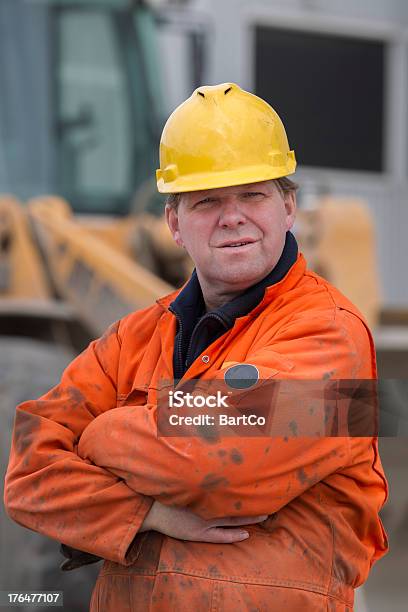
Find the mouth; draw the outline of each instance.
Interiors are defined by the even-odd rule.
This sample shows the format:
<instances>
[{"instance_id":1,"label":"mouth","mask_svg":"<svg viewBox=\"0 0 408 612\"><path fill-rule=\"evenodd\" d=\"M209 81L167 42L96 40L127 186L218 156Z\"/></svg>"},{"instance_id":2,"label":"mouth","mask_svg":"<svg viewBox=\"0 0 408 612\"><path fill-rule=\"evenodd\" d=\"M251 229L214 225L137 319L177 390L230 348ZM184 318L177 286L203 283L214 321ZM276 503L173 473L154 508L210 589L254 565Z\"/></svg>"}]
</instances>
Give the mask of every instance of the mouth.
<instances>
[{"instance_id":1,"label":"mouth","mask_svg":"<svg viewBox=\"0 0 408 612\"><path fill-rule=\"evenodd\" d=\"M248 238L243 238L242 240L230 241L224 243L218 246L217 248L224 249L234 249L246 247L256 243L258 241Z\"/></svg>"}]
</instances>

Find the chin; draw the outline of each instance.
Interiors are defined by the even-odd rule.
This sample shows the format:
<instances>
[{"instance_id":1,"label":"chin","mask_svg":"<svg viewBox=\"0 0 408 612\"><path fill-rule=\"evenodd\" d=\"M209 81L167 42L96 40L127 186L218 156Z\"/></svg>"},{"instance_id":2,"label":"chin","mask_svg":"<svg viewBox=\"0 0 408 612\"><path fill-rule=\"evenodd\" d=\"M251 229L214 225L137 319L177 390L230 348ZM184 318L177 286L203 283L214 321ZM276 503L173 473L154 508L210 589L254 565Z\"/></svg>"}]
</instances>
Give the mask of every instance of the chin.
<instances>
[{"instance_id":1,"label":"chin","mask_svg":"<svg viewBox=\"0 0 408 612\"><path fill-rule=\"evenodd\" d=\"M256 283L260 280L266 276L267 272L265 273L257 271L244 271L241 269L233 270L229 269L227 274L219 275L219 280L227 284L232 284L235 288L244 290L250 286Z\"/></svg>"}]
</instances>

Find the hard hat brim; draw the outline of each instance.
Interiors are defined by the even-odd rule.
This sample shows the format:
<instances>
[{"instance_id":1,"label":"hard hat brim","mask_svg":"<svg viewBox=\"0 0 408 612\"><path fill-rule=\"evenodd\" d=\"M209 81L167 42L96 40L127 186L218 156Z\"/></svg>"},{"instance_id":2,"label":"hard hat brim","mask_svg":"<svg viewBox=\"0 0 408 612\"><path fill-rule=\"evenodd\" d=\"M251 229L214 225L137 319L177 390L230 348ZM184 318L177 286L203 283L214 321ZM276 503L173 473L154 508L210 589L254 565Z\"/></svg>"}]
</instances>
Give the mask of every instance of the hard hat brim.
<instances>
[{"instance_id":1,"label":"hard hat brim","mask_svg":"<svg viewBox=\"0 0 408 612\"><path fill-rule=\"evenodd\" d=\"M170 182L166 182L161 176L161 171L157 170L157 186L159 192L165 194L191 192L253 183L266 181L279 178L293 174L296 168L296 161L293 154L293 159L288 159L288 163L284 166L276 167L265 165L252 166L244 169L225 171L221 172L199 173L184 175L177 178Z\"/></svg>"}]
</instances>

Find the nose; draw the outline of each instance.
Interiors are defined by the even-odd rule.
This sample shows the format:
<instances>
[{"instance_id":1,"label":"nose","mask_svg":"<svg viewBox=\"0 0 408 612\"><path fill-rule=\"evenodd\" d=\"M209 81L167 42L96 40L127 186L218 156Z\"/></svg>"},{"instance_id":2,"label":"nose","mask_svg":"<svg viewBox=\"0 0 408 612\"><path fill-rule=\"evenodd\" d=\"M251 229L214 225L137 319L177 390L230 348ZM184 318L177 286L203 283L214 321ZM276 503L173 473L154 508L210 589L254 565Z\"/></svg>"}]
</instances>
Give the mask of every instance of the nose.
<instances>
[{"instance_id":1,"label":"nose","mask_svg":"<svg viewBox=\"0 0 408 612\"><path fill-rule=\"evenodd\" d=\"M233 197L229 197L224 200L220 203L219 210L219 218L218 225L221 227L230 229L246 223L246 217L240 203L237 198Z\"/></svg>"}]
</instances>

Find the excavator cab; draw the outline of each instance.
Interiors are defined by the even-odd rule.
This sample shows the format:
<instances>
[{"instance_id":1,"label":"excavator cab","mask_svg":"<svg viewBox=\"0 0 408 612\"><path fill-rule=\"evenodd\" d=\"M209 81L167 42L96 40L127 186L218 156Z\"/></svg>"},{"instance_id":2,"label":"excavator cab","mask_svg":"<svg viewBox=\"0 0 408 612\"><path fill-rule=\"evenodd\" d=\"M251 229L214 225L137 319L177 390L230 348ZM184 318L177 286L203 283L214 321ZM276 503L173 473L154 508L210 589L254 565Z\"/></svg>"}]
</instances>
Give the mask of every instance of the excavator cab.
<instances>
[{"instance_id":1,"label":"excavator cab","mask_svg":"<svg viewBox=\"0 0 408 612\"><path fill-rule=\"evenodd\" d=\"M157 158L157 147L165 114L162 93L156 22L154 14L145 4L124 2L51 2L49 15L51 63L54 100L53 142L55 153L55 192L69 200L74 211L118 215L127 213L135 191L153 177Z\"/></svg>"},{"instance_id":2,"label":"excavator cab","mask_svg":"<svg viewBox=\"0 0 408 612\"><path fill-rule=\"evenodd\" d=\"M126 215L135 205L135 199L144 200L136 206L160 211L162 202L152 181L158 162L158 145L165 118L204 79L205 47L208 25L182 5L186 2L126 0L5 0L0 3L0 21L4 34L0 38L0 87L7 95L0 100L0 193L11 193L23 200L42 194L57 194L68 201L76 213Z\"/></svg>"}]
</instances>

